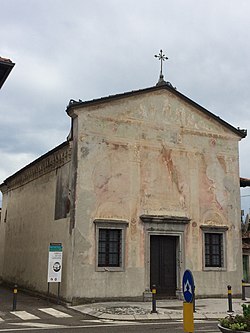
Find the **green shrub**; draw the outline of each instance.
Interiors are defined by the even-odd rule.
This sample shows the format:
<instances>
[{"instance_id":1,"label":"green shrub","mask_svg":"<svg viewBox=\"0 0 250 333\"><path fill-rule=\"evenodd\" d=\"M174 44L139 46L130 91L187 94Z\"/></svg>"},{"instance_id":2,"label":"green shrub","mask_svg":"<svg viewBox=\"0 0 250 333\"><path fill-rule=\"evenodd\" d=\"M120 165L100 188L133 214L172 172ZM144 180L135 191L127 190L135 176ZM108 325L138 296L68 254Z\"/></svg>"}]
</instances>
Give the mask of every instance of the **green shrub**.
<instances>
[{"instance_id":1,"label":"green shrub","mask_svg":"<svg viewBox=\"0 0 250 333\"><path fill-rule=\"evenodd\" d=\"M242 305L243 311L243 315L234 315L236 316L231 315L219 320L221 326L231 329L235 331L249 331L250 333L250 304L247 305L245 304Z\"/></svg>"},{"instance_id":2,"label":"green shrub","mask_svg":"<svg viewBox=\"0 0 250 333\"><path fill-rule=\"evenodd\" d=\"M250 318L250 304L246 305L247 304L242 304L243 312L243 316L246 318Z\"/></svg>"}]
</instances>

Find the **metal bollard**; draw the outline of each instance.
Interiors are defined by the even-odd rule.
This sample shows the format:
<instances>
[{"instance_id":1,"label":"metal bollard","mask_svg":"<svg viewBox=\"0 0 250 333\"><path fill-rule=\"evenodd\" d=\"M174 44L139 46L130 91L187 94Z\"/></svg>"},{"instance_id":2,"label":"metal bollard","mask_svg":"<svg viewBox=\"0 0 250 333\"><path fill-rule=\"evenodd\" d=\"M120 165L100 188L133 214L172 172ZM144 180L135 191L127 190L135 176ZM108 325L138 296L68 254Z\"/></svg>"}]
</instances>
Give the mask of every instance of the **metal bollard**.
<instances>
[{"instance_id":1,"label":"metal bollard","mask_svg":"<svg viewBox=\"0 0 250 333\"><path fill-rule=\"evenodd\" d=\"M154 285L152 285L152 309L151 313L157 313L156 306L156 286Z\"/></svg>"},{"instance_id":2,"label":"metal bollard","mask_svg":"<svg viewBox=\"0 0 250 333\"><path fill-rule=\"evenodd\" d=\"M195 313L196 312L195 307L195 286L194 284L193 295L193 312Z\"/></svg>"},{"instance_id":3,"label":"metal bollard","mask_svg":"<svg viewBox=\"0 0 250 333\"><path fill-rule=\"evenodd\" d=\"M13 304L12 311L16 311L17 301L17 287L18 287L15 283L13 291Z\"/></svg>"},{"instance_id":4,"label":"metal bollard","mask_svg":"<svg viewBox=\"0 0 250 333\"><path fill-rule=\"evenodd\" d=\"M245 282L246 281L242 280L242 300L246 300L245 289Z\"/></svg>"},{"instance_id":5,"label":"metal bollard","mask_svg":"<svg viewBox=\"0 0 250 333\"><path fill-rule=\"evenodd\" d=\"M232 308L232 293L231 286L229 285L227 286L228 290L228 311L226 312L234 312Z\"/></svg>"}]
</instances>

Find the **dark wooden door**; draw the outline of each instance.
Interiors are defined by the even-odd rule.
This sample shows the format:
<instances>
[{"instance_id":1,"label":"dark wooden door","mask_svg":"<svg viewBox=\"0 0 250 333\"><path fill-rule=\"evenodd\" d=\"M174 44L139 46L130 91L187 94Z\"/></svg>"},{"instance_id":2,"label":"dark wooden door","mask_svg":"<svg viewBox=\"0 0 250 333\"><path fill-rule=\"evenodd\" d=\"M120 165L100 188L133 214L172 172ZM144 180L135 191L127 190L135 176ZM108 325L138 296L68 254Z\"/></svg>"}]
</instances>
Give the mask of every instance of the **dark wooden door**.
<instances>
[{"instance_id":1,"label":"dark wooden door","mask_svg":"<svg viewBox=\"0 0 250 333\"><path fill-rule=\"evenodd\" d=\"M157 294L164 296L176 296L176 237L172 236L150 236L150 280L151 288L153 284L156 285L157 290Z\"/></svg>"}]
</instances>

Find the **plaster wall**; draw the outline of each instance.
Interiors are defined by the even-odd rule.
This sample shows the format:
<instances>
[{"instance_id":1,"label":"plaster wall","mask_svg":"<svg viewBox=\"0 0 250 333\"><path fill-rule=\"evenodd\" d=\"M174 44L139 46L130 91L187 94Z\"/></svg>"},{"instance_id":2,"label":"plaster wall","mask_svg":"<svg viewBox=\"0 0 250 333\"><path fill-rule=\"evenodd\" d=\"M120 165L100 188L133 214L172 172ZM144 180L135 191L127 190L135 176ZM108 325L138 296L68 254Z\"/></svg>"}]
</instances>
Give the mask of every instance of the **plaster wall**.
<instances>
[{"instance_id":1,"label":"plaster wall","mask_svg":"<svg viewBox=\"0 0 250 333\"><path fill-rule=\"evenodd\" d=\"M190 223L185 227L183 255L181 270L188 268L193 271L197 290L200 295L218 295L227 294L226 285L231 283L234 293L239 293L242 278L240 220L238 149L239 137L229 129L175 95L167 91L158 91L74 110L74 121L79 129L74 133L74 139L78 142L77 153L77 161L75 226L74 233L75 238L74 257L74 284L73 297L138 297L149 285L148 277L147 238L147 227L140 219L141 215L177 216L191 219ZM99 272L96 268L96 248L95 219L117 219L127 221L125 252L125 272ZM204 252L201 226L226 227L226 269L204 270ZM158 226L159 232L165 229Z\"/></svg>"},{"instance_id":2,"label":"plaster wall","mask_svg":"<svg viewBox=\"0 0 250 333\"><path fill-rule=\"evenodd\" d=\"M3 210L5 218L3 217L0 224L1 246L0 250L1 264L1 276L4 281L11 283L17 283L20 287L45 293L47 293L48 252L50 242L60 242L63 246L63 258L61 292L61 296L67 300L71 300L71 287L72 257L71 244L72 240L69 234L69 218L54 220L57 172L62 169L67 169L67 164L58 169L48 173L21 186L11 189L4 193L3 198ZM55 295L57 294L57 283L50 283L50 292Z\"/></svg>"}]
</instances>

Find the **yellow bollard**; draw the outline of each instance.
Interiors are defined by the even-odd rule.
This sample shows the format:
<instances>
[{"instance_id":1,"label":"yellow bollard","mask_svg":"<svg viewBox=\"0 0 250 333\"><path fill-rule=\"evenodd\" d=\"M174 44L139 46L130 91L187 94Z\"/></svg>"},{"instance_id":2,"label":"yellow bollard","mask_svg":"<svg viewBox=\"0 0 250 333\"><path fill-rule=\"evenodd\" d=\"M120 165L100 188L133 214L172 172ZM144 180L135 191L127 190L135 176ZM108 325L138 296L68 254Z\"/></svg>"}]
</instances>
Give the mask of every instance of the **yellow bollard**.
<instances>
[{"instance_id":1,"label":"yellow bollard","mask_svg":"<svg viewBox=\"0 0 250 333\"><path fill-rule=\"evenodd\" d=\"M151 313L157 313L156 306L156 287L154 284L152 287L152 309Z\"/></svg>"},{"instance_id":2,"label":"yellow bollard","mask_svg":"<svg viewBox=\"0 0 250 333\"><path fill-rule=\"evenodd\" d=\"M15 283L13 291L13 304L12 311L16 311L17 301L17 286Z\"/></svg>"},{"instance_id":3,"label":"yellow bollard","mask_svg":"<svg viewBox=\"0 0 250 333\"><path fill-rule=\"evenodd\" d=\"M193 308L193 303L191 303L183 302L183 324L184 332L193 333L194 331L194 325Z\"/></svg>"}]
</instances>

